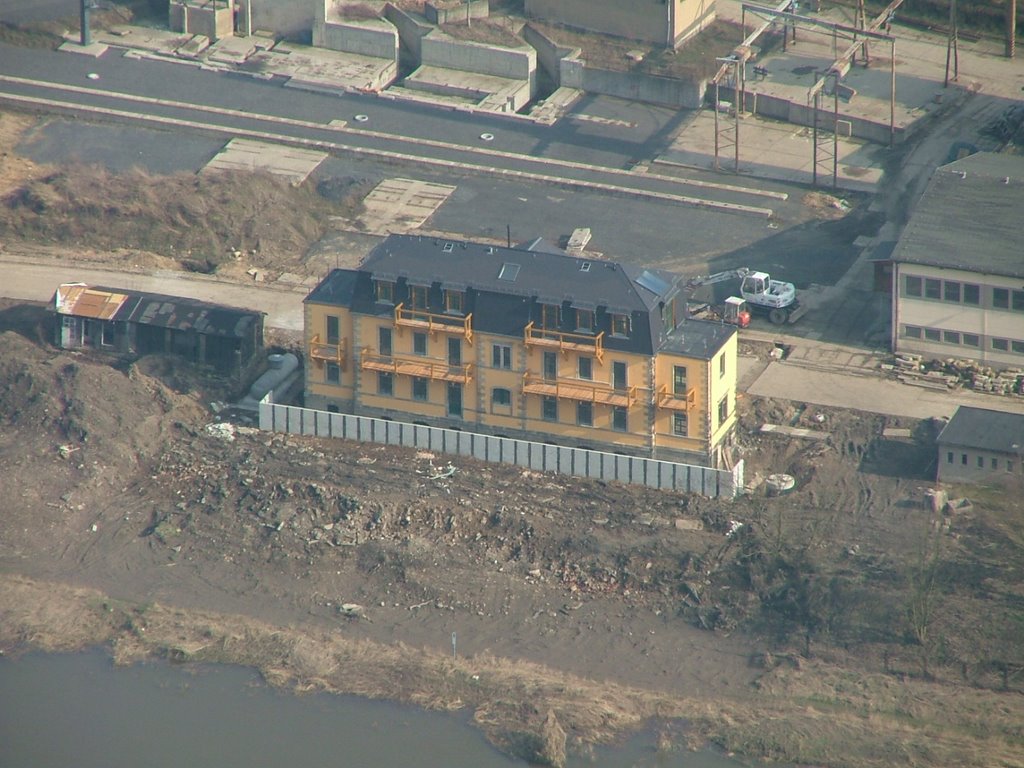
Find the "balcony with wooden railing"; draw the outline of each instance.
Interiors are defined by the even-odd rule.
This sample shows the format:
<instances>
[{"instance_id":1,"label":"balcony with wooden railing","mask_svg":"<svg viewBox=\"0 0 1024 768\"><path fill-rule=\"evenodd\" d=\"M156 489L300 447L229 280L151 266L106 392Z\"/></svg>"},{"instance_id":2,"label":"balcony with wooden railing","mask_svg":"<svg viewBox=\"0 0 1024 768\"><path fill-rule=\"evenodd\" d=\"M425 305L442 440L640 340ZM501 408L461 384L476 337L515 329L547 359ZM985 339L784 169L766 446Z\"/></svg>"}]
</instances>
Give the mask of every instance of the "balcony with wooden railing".
<instances>
[{"instance_id":1,"label":"balcony with wooden railing","mask_svg":"<svg viewBox=\"0 0 1024 768\"><path fill-rule=\"evenodd\" d=\"M669 390L668 383L660 387L657 392L657 407L663 409L671 410L688 411L694 408L696 404L696 390L693 388L688 389L684 395L677 394Z\"/></svg>"},{"instance_id":2,"label":"balcony with wooden railing","mask_svg":"<svg viewBox=\"0 0 1024 768\"><path fill-rule=\"evenodd\" d=\"M638 389L635 385L624 389L615 389L609 386L575 379L546 379L526 372L523 377L523 394L533 394L585 402L589 402L629 408L636 402Z\"/></svg>"},{"instance_id":3,"label":"balcony with wooden railing","mask_svg":"<svg viewBox=\"0 0 1024 768\"><path fill-rule=\"evenodd\" d=\"M533 345L546 348L559 349L565 356L571 351L594 355L600 363L603 359L603 331L596 334L570 333L535 327L532 321L524 328L524 341L527 346Z\"/></svg>"},{"instance_id":4,"label":"balcony with wooden railing","mask_svg":"<svg viewBox=\"0 0 1024 768\"><path fill-rule=\"evenodd\" d=\"M408 327L427 331L432 334L439 332L462 335L468 343L473 344L472 313L465 315L444 314L434 313L424 310L407 308L403 303L399 303L394 309L394 322L396 327Z\"/></svg>"},{"instance_id":5,"label":"balcony with wooden railing","mask_svg":"<svg viewBox=\"0 0 1024 768\"><path fill-rule=\"evenodd\" d=\"M445 362L427 358L408 356L385 356L373 352L368 348L364 348L360 356L360 369L368 370L456 383L467 384L473 379L473 365L469 363L456 366L449 365Z\"/></svg>"},{"instance_id":6,"label":"balcony with wooden railing","mask_svg":"<svg viewBox=\"0 0 1024 768\"><path fill-rule=\"evenodd\" d=\"M322 342L319 333L312 336L309 342L309 355L312 360L320 362L328 362L338 364L341 370L345 370L347 360L345 339L339 339L337 343L330 343Z\"/></svg>"}]
</instances>

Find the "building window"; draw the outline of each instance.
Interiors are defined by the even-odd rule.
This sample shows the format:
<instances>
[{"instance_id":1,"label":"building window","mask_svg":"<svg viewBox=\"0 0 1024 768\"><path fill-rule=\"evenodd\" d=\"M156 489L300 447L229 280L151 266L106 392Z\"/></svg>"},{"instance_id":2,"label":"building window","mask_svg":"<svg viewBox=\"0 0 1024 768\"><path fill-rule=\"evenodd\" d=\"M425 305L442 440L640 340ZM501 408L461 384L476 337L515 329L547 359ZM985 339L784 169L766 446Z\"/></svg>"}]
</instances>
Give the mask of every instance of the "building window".
<instances>
[{"instance_id":1,"label":"building window","mask_svg":"<svg viewBox=\"0 0 1024 768\"><path fill-rule=\"evenodd\" d=\"M578 378L586 380L592 380L593 376L593 363L592 358L584 356L580 356L578 363Z\"/></svg>"},{"instance_id":2,"label":"building window","mask_svg":"<svg viewBox=\"0 0 1024 768\"><path fill-rule=\"evenodd\" d=\"M326 344L338 344L340 340L340 320L338 316L328 315L326 318Z\"/></svg>"},{"instance_id":3,"label":"building window","mask_svg":"<svg viewBox=\"0 0 1024 768\"><path fill-rule=\"evenodd\" d=\"M925 340L937 342L941 342L941 335L939 329L924 328L924 334Z\"/></svg>"},{"instance_id":4,"label":"building window","mask_svg":"<svg viewBox=\"0 0 1024 768\"><path fill-rule=\"evenodd\" d=\"M980 305L980 286L973 284L963 284L963 302L965 305L978 306Z\"/></svg>"},{"instance_id":5,"label":"building window","mask_svg":"<svg viewBox=\"0 0 1024 768\"><path fill-rule=\"evenodd\" d=\"M413 353L416 355L425 356L427 353L427 335L424 333L414 332L412 336L413 340Z\"/></svg>"},{"instance_id":6,"label":"building window","mask_svg":"<svg viewBox=\"0 0 1024 768\"><path fill-rule=\"evenodd\" d=\"M976 334L964 333L962 336L962 341L963 345L976 348L980 348L980 337Z\"/></svg>"},{"instance_id":7,"label":"building window","mask_svg":"<svg viewBox=\"0 0 1024 768\"><path fill-rule=\"evenodd\" d=\"M724 424L727 420L729 415L728 406L728 397L726 396L719 401L718 408L718 417L719 425Z\"/></svg>"},{"instance_id":8,"label":"building window","mask_svg":"<svg viewBox=\"0 0 1024 768\"><path fill-rule=\"evenodd\" d=\"M391 373L387 372L378 372L378 394L385 396L393 396L393 377Z\"/></svg>"},{"instance_id":9,"label":"building window","mask_svg":"<svg viewBox=\"0 0 1024 768\"><path fill-rule=\"evenodd\" d=\"M990 468L994 471L998 469L998 459L993 457L990 461Z\"/></svg>"},{"instance_id":10,"label":"building window","mask_svg":"<svg viewBox=\"0 0 1024 768\"><path fill-rule=\"evenodd\" d=\"M908 338L917 339L922 339L922 328L915 326L906 325L908 326L904 326L904 337Z\"/></svg>"},{"instance_id":11,"label":"building window","mask_svg":"<svg viewBox=\"0 0 1024 768\"><path fill-rule=\"evenodd\" d=\"M445 298L445 306L447 312L462 314L464 310L464 296L463 292L449 289L444 290Z\"/></svg>"},{"instance_id":12,"label":"building window","mask_svg":"<svg viewBox=\"0 0 1024 768\"><path fill-rule=\"evenodd\" d=\"M685 412L673 413L673 435L686 437L688 433L688 416Z\"/></svg>"},{"instance_id":13,"label":"building window","mask_svg":"<svg viewBox=\"0 0 1024 768\"><path fill-rule=\"evenodd\" d=\"M976 457L977 468L982 469L984 468L984 458L980 455Z\"/></svg>"},{"instance_id":14,"label":"building window","mask_svg":"<svg viewBox=\"0 0 1024 768\"><path fill-rule=\"evenodd\" d=\"M326 383L336 385L340 384L340 366L336 363L329 363L326 364L325 371L325 377Z\"/></svg>"},{"instance_id":15,"label":"building window","mask_svg":"<svg viewBox=\"0 0 1024 768\"><path fill-rule=\"evenodd\" d=\"M913 276L906 276L904 280L904 291L907 296L916 297L921 297L923 294L923 281L921 277Z\"/></svg>"},{"instance_id":16,"label":"building window","mask_svg":"<svg viewBox=\"0 0 1024 768\"><path fill-rule=\"evenodd\" d=\"M954 455L952 451L948 452L947 453L947 462L948 464L952 464L954 459Z\"/></svg>"},{"instance_id":17,"label":"building window","mask_svg":"<svg viewBox=\"0 0 1024 768\"><path fill-rule=\"evenodd\" d=\"M951 281L944 281L943 286L943 299L947 302L959 303L961 299L961 285L959 282Z\"/></svg>"},{"instance_id":18,"label":"building window","mask_svg":"<svg viewBox=\"0 0 1024 768\"><path fill-rule=\"evenodd\" d=\"M557 398L545 396L542 401L542 417L544 421L557 422L558 420L558 403Z\"/></svg>"},{"instance_id":19,"label":"building window","mask_svg":"<svg viewBox=\"0 0 1024 768\"><path fill-rule=\"evenodd\" d=\"M630 329L630 319L628 315L614 314L612 316L612 334L618 336L628 336Z\"/></svg>"},{"instance_id":20,"label":"building window","mask_svg":"<svg viewBox=\"0 0 1024 768\"><path fill-rule=\"evenodd\" d=\"M925 280L924 293L925 298L938 300L941 299L941 287L942 281L938 279L926 278Z\"/></svg>"},{"instance_id":21,"label":"building window","mask_svg":"<svg viewBox=\"0 0 1024 768\"><path fill-rule=\"evenodd\" d=\"M968 462L968 456L966 453L961 455L961 463L963 466L967 466Z\"/></svg>"},{"instance_id":22,"label":"building window","mask_svg":"<svg viewBox=\"0 0 1024 768\"><path fill-rule=\"evenodd\" d=\"M512 351L511 346L507 345L494 344L492 347L492 368L511 369Z\"/></svg>"},{"instance_id":23,"label":"building window","mask_svg":"<svg viewBox=\"0 0 1024 768\"><path fill-rule=\"evenodd\" d=\"M726 357L724 354L719 357L719 373L720 377L724 377L726 373Z\"/></svg>"},{"instance_id":24,"label":"building window","mask_svg":"<svg viewBox=\"0 0 1024 768\"><path fill-rule=\"evenodd\" d=\"M593 404L590 402L577 402L577 424L580 426L584 426L589 427L593 426Z\"/></svg>"},{"instance_id":25,"label":"building window","mask_svg":"<svg viewBox=\"0 0 1024 768\"><path fill-rule=\"evenodd\" d=\"M612 426L614 430L622 432L628 432L628 412L626 407L617 406L612 409Z\"/></svg>"},{"instance_id":26,"label":"building window","mask_svg":"<svg viewBox=\"0 0 1024 768\"><path fill-rule=\"evenodd\" d=\"M541 326L544 328L558 328L560 324L559 311L559 306L550 304L541 304Z\"/></svg>"},{"instance_id":27,"label":"building window","mask_svg":"<svg viewBox=\"0 0 1024 768\"><path fill-rule=\"evenodd\" d=\"M556 352L545 351L543 358L543 375L545 380L553 380L557 378L558 366L558 360Z\"/></svg>"},{"instance_id":28,"label":"building window","mask_svg":"<svg viewBox=\"0 0 1024 768\"><path fill-rule=\"evenodd\" d=\"M375 283L375 301L394 304L394 290L395 286L393 282L389 281L377 280Z\"/></svg>"},{"instance_id":29,"label":"building window","mask_svg":"<svg viewBox=\"0 0 1024 768\"><path fill-rule=\"evenodd\" d=\"M102 346L114 346L114 326L113 322L104 322L101 326L100 342Z\"/></svg>"},{"instance_id":30,"label":"building window","mask_svg":"<svg viewBox=\"0 0 1024 768\"><path fill-rule=\"evenodd\" d=\"M1014 470L1014 464L1012 460L1007 460L1006 465L1006 471L1009 472L1013 472Z\"/></svg>"},{"instance_id":31,"label":"building window","mask_svg":"<svg viewBox=\"0 0 1024 768\"><path fill-rule=\"evenodd\" d=\"M507 407L511 407L511 391L506 388L494 388L492 391L492 405L496 406Z\"/></svg>"},{"instance_id":32,"label":"building window","mask_svg":"<svg viewBox=\"0 0 1024 768\"><path fill-rule=\"evenodd\" d=\"M1001 288L993 288L992 293L992 304L994 308L1001 309L1009 309L1009 289Z\"/></svg>"},{"instance_id":33,"label":"building window","mask_svg":"<svg viewBox=\"0 0 1024 768\"><path fill-rule=\"evenodd\" d=\"M409 301L412 308L415 309L425 310L427 306L428 288L424 286L409 286Z\"/></svg>"},{"instance_id":34,"label":"building window","mask_svg":"<svg viewBox=\"0 0 1024 768\"><path fill-rule=\"evenodd\" d=\"M687 393L687 370L685 366L673 366L673 395L685 397Z\"/></svg>"},{"instance_id":35,"label":"building window","mask_svg":"<svg viewBox=\"0 0 1024 768\"><path fill-rule=\"evenodd\" d=\"M613 361L613 388L617 390L623 390L627 388L628 382L628 370L627 363L623 361Z\"/></svg>"},{"instance_id":36,"label":"building window","mask_svg":"<svg viewBox=\"0 0 1024 768\"><path fill-rule=\"evenodd\" d=\"M991 341L991 345L992 349L1005 352L1009 351L1009 341L1005 339L992 338Z\"/></svg>"},{"instance_id":37,"label":"building window","mask_svg":"<svg viewBox=\"0 0 1024 768\"><path fill-rule=\"evenodd\" d=\"M1012 310L1019 312L1024 312L1024 291L1014 290L1012 293Z\"/></svg>"},{"instance_id":38,"label":"building window","mask_svg":"<svg viewBox=\"0 0 1024 768\"><path fill-rule=\"evenodd\" d=\"M427 378L421 377L412 377L412 399L420 401L427 401L429 398L429 382Z\"/></svg>"},{"instance_id":39,"label":"building window","mask_svg":"<svg viewBox=\"0 0 1024 768\"><path fill-rule=\"evenodd\" d=\"M390 328L386 327L379 327L378 332L378 350L380 355L390 357L392 354L392 332Z\"/></svg>"},{"instance_id":40,"label":"building window","mask_svg":"<svg viewBox=\"0 0 1024 768\"><path fill-rule=\"evenodd\" d=\"M594 311L586 309L576 309L576 325L578 330L586 332L592 332L594 327Z\"/></svg>"},{"instance_id":41,"label":"building window","mask_svg":"<svg viewBox=\"0 0 1024 768\"><path fill-rule=\"evenodd\" d=\"M1011 341L1011 351L1018 354L1024 354L1024 342L1020 341Z\"/></svg>"},{"instance_id":42,"label":"building window","mask_svg":"<svg viewBox=\"0 0 1024 768\"><path fill-rule=\"evenodd\" d=\"M943 341L948 344L955 344L959 345L961 340L960 333L953 331L943 331Z\"/></svg>"}]
</instances>

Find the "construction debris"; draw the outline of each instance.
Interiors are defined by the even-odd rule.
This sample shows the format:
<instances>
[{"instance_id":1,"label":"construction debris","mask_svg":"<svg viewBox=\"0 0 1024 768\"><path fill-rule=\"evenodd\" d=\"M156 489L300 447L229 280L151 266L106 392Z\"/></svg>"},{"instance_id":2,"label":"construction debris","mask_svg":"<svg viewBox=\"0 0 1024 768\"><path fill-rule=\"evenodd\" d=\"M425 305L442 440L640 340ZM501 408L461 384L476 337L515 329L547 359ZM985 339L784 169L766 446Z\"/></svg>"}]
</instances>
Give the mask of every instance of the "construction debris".
<instances>
[{"instance_id":1,"label":"construction debris","mask_svg":"<svg viewBox=\"0 0 1024 768\"><path fill-rule=\"evenodd\" d=\"M795 437L812 440L823 441L829 439L829 433L821 431L766 423L760 427L761 434L778 434L791 437Z\"/></svg>"}]
</instances>

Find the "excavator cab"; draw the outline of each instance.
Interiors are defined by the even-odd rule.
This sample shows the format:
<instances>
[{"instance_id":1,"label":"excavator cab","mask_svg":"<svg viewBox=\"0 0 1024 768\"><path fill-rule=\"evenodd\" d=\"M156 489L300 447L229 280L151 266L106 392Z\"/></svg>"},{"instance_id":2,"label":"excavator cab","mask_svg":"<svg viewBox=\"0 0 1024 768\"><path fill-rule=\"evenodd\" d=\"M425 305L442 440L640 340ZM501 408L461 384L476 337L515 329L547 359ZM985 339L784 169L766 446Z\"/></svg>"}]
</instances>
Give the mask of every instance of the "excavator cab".
<instances>
[{"instance_id":1,"label":"excavator cab","mask_svg":"<svg viewBox=\"0 0 1024 768\"><path fill-rule=\"evenodd\" d=\"M729 297L725 299L723 307L723 318L724 322L735 325L741 328L746 328L750 325L751 315L744 299L737 297Z\"/></svg>"}]
</instances>

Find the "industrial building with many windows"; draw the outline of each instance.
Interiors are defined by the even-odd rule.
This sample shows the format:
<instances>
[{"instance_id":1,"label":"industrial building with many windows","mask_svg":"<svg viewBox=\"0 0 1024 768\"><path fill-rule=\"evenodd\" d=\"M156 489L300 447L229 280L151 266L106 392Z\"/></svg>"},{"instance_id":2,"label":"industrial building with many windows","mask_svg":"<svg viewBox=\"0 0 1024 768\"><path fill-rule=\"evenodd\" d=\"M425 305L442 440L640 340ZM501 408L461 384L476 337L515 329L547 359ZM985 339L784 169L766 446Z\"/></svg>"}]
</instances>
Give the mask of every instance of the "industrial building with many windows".
<instances>
[{"instance_id":1,"label":"industrial building with many windows","mask_svg":"<svg viewBox=\"0 0 1024 768\"><path fill-rule=\"evenodd\" d=\"M969 358L997 368L1024 367L1024 250L1020 238L1021 212L1024 208L1024 157L978 153L937 169L893 252L893 350L900 353L915 353L930 358Z\"/></svg>"},{"instance_id":2,"label":"industrial building with many windows","mask_svg":"<svg viewBox=\"0 0 1024 768\"><path fill-rule=\"evenodd\" d=\"M373 416L530 440L720 467L734 424L738 331L731 325L687 319L678 275L601 260L587 260L544 249L543 241L511 248L417 236L392 235L375 248L357 270L335 269L305 298L306 406L324 410Z\"/></svg>"}]
</instances>

